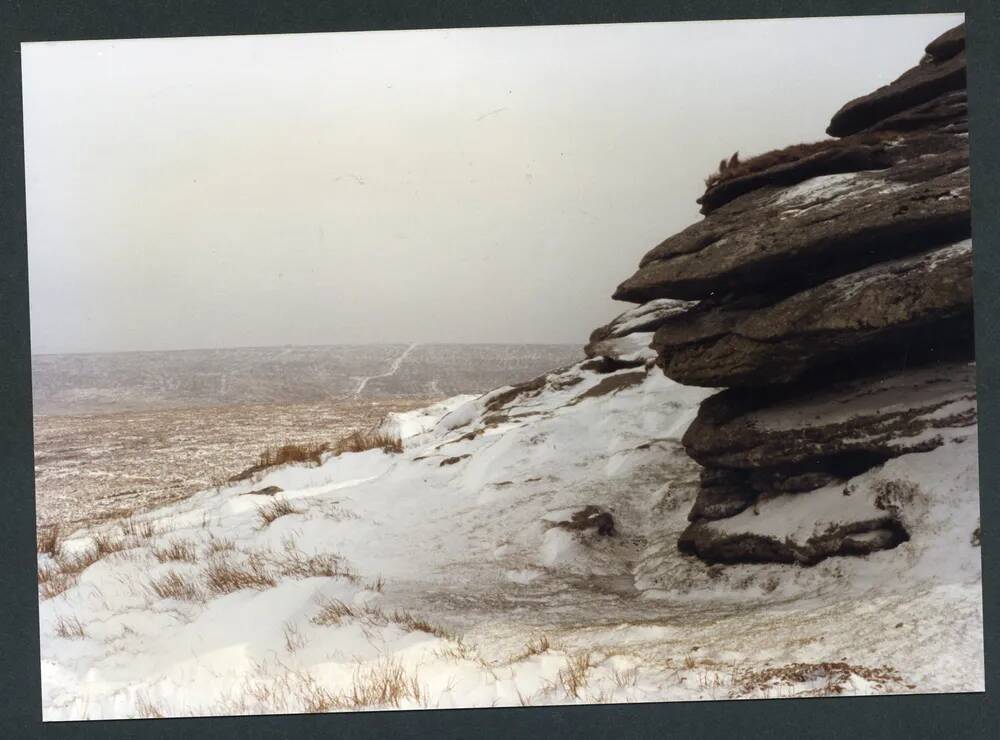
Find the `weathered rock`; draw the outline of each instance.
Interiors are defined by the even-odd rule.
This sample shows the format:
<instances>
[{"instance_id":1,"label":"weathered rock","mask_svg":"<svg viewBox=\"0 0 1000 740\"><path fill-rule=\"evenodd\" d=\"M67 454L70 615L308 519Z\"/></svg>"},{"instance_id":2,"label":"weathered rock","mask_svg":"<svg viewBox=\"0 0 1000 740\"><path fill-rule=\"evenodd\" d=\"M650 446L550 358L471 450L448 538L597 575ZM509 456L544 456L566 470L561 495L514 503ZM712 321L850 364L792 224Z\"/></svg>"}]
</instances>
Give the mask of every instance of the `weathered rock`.
<instances>
[{"instance_id":1,"label":"weathered rock","mask_svg":"<svg viewBox=\"0 0 1000 740\"><path fill-rule=\"evenodd\" d=\"M627 367L638 367L655 358L655 352L649 347L653 331L666 320L691 308L696 303L669 299L659 299L628 309L607 324L596 329L591 333L589 342L584 349L587 358L605 358L608 366L600 371L607 372Z\"/></svg>"},{"instance_id":2,"label":"weathered rock","mask_svg":"<svg viewBox=\"0 0 1000 740\"><path fill-rule=\"evenodd\" d=\"M612 337L588 344L585 349L586 356L604 358L616 363L619 368L631 366L636 367L656 358L656 352L649 347L653 337L653 332L641 332L618 337Z\"/></svg>"},{"instance_id":3,"label":"weathered rock","mask_svg":"<svg viewBox=\"0 0 1000 740\"><path fill-rule=\"evenodd\" d=\"M550 512L544 520L552 526L571 531L579 531L594 530L600 536L612 536L616 534L614 519L612 513L602 507L594 505L587 505L579 508Z\"/></svg>"},{"instance_id":4,"label":"weathered rock","mask_svg":"<svg viewBox=\"0 0 1000 740\"><path fill-rule=\"evenodd\" d=\"M240 495L258 495L273 496L284 491L281 487L272 485L264 488L248 491Z\"/></svg>"},{"instance_id":5,"label":"weathered rock","mask_svg":"<svg viewBox=\"0 0 1000 740\"><path fill-rule=\"evenodd\" d=\"M826 132L832 136L844 136L858 132L892 115L952 91L966 88L966 65L964 49L964 29L960 27L930 43L927 57L919 64L903 73L899 78L869 94L848 102L832 118Z\"/></svg>"},{"instance_id":6,"label":"weathered rock","mask_svg":"<svg viewBox=\"0 0 1000 740\"><path fill-rule=\"evenodd\" d=\"M630 372L623 372L610 375L574 398L566 405L574 405L587 399L599 397L616 393L622 390L642 383L647 378L647 373L644 369Z\"/></svg>"},{"instance_id":7,"label":"weathered rock","mask_svg":"<svg viewBox=\"0 0 1000 740\"><path fill-rule=\"evenodd\" d=\"M945 32L929 43L925 49L926 54L939 61L942 61L952 57L965 49L965 24L963 23L958 26Z\"/></svg>"},{"instance_id":8,"label":"weathered rock","mask_svg":"<svg viewBox=\"0 0 1000 740\"><path fill-rule=\"evenodd\" d=\"M746 532L721 530L710 522L694 522L683 532L678 541L678 550L694 555L708 563L752 563L773 562L811 566L831 556L864 555L880 550L890 549L909 539L907 531L891 515L836 526L799 542L785 537Z\"/></svg>"},{"instance_id":9,"label":"weathered rock","mask_svg":"<svg viewBox=\"0 0 1000 740\"><path fill-rule=\"evenodd\" d=\"M826 486L808 493L795 493L761 496L753 506L729 518L714 521L702 520L693 522L679 538L678 548L712 563L777 562L811 565L833 555L863 555L897 546L910 538L908 527L921 520L928 502L937 492L925 489L909 474L910 466L890 463L843 482ZM927 465L926 461L912 460L918 470ZM959 456L967 461L969 457L964 447ZM974 442L969 451L975 456ZM941 458L939 451L930 454Z\"/></svg>"},{"instance_id":10,"label":"weathered rock","mask_svg":"<svg viewBox=\"0 0 1000 740\"><path fill-rule=\"evenodd\" d=\"M838 138L776 149L744 161L726 159L699 200L706 218L662 242L644 256L636 273L617 288L614 298L646 304L665 298L699 302L657 317L651 346L665 375L684 385L729 388L705 400L681 442L693 460L702 465L698 494L677 547L710 563L777 562L811 565L831 555L862 555L897 546L909 538L907 527L919 521L929 494L905 473L912 460L942 454L947 443L967 453L976 431L971 239L964 36L961 26L932 41L921 63L881 89L848 103L834 116L827 133ZM594 333L588 352L611 364L629 355L612 335L614 322Z\"/></svg>"},{"instance_id":11,"label":"weathered rock","mask_svg":"<svg viewBox=\"0 0 1000 740\"><path fill-rule=\"evenodd\" d=\"M945 323L965 332L971 355L972 331L972 241L964 241L905 258L881 263L821 284L762 308L745 307L746 302L692 311L663 324L656 332L652 346L659 354L658 362L667 376L683 384L716 387L786 383L819 366L830 365L846 355L903 351L913 341L932 346ZM952 331L945 337L952 342L959 336Z\"/></svg>"},{"instance_id":12,"label":"weathered rock","mask_svg":"<svg viewBox=\"0 0 1000 740\"><path fill-rule=\"evenodd\" d=\"M741 176L723 180L708 188L697 201L701 206L701 214L708 214L741 195L768 186L789 186L817 176L887 168L892 163L887 156L887 145L883 143L860 143L832 140L823 149L794 161L786 162Z\"/></svg>"},{"instance_id":13,"label":"weathered rock","mask_svg":"<svg viewBox=\"0 0 1000 740\"><path fill-rule=\"evenodd\" d=\"M618 287L615 299L642 303L659 297L693 299L734 292L747 293L779 286L789 292L880 261L968 237L971 232L967 140L961 136L927 136L906 144L913 156L885 170L828 175L807 180L789 189L761 188L727 203L708 217L664 241L644 256L636 273Z\"/></svg>"},{"instance_id":14,"label":"weathered rock","mask_svg":"<svg viewBox=\"0 0 1000 740\"><path fill-rule=\"evenodd\" d=\"M694 302L669 299L658 299L630 308L605 325L596 329L591 333L589 346L609 339L623 337L631 334L651 332L669 318L685 312L694 306ZM587 349L586 353L589 358L597 355Z\"/></svg>"},{"instance_id":15,"label":"weathered rock","mask_svg":"<svg viewBox=\"0 0 1000 740\"><path fill-rule=\"evenodd\" d=\"M504 389L499 389L491 394L485 405L485 412L497 412L518 398L532 397L538 394L546 386L550 373Z\"/></svg>"},{"instance_id":16,"label":"weathered rock","mask_svg":"<svg viewBox=\"0 0 1000 740\"><path fill-rule=\"evenodd\" d=\"M757 499L757 493L749 486L747 473L743 471L712 468L703 468L701 472L700 487L696 500L688 516L689 521L722 519L733 516L748 508Z\"/></svg>"},{"instance_id":17,"label":"weathered rock","mask_svg":"<svg viewBox=\"0 0 1000 740\"><path fill-rule=\"evenodd\" d=\"M868 128L867 132L907 132L922 129L934 129L942 132L965 133L968 129L968 119L967 94L965 90L960 90L936 98L930 101L905 110L882 120Z\"/></svg>"},{"instance_id":18,"label":"weathered rock","mask_svg":"<svg viewBox=\"0 0 1000 740\"><path fill-rule=\"evenodd\" d=\"M759 469L751 472L747 479L753 489L763 494L786 493L801 493L810 491L839 482L843 480L841 476L827 470L815 470L789 474L779 469ZM828 462L828 467L843 468L843 461L835 459Z\"/></svg>"},{"instance_id":19,"label":"weathered rock","mask_svg":"<svg viewBox=\"0 0 1000 740\"><path fill-rule=\"evenodd\" d=\"M743 470L780 471L783 477L818 470L834 475L840 470L851 476L882 461L902 454L931 450L950 440L963 439L975 434L977 417L974 364L950 363L920 369L844 381L822 389L732 389L716 394L701 404L698 415L682 439L688 454L702 465Z\"/></svg>"}]
</instances>

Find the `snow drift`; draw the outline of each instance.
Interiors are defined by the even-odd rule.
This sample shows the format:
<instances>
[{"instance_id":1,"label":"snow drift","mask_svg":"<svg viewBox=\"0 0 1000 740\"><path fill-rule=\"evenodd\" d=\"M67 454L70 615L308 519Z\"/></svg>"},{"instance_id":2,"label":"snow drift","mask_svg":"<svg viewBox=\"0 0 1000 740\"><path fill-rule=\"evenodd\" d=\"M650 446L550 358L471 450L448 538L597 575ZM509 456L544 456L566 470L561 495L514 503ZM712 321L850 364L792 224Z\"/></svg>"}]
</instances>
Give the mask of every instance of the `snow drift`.
<instances>
[{"instance_id":1,"label":"snow drift","mask_svg":"<svg viewBox=\"0 0 1000 740\"><path fill-rule=\"evenodd\" d=\"M815 566L759 565L709 566L676 550L698 485L698 468L678 442L710 390L679 386L653 367L597 373L591 361L551 373L537 381L387 419L406 441L402 455L373 450L327 458L318 466L285 466L238 484L204 491L183 502L73 533L38 564L54 587L40 603L43 698L45 720L386 708L448 707L983 689L980 552L972 539L979 520L975 438L895 459L855 480L857 506L870 506L882 480L893 480L911 538L896 548L857 558L831 558ZM787 507L788 537L829 524L822 494L767 505ZM587 508L613 517L614 533L602 534L576 513Z\"/></svg>"}]
</instances>

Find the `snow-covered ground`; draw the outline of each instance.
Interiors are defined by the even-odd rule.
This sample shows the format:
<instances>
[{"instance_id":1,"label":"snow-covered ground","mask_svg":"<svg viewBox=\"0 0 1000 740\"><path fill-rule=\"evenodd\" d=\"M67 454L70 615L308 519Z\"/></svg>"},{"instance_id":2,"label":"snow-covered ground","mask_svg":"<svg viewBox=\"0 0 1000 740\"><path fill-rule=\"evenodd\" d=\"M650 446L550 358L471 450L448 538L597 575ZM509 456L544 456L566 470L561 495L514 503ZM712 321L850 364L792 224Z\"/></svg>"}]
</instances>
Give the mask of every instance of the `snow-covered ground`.
<instances>
[{"instance_id":1,"label":"snow-covered ground","mask_svg":"<svg viewBox=\"0 0 1000 740\"><path fill-rule=\"evenodd\" d=\"M58 576L56 561L42 554L39 565L49 584L68 577L69 588L40 601L43 702L45 720L145 716L734 698L984 689L980 555L971 533L979 525L975 439L896 459L856 480L860 489L887 480L912 482L905 523L912 538L898 547L861 558L831 558L811 568L781 565L707 566L675 549L696 490L697 470L678 442L709 390L679 386L654 368L601 374L577 365L548 375L543 386L456 399L389 419L384 426L405 438L401 455L374 450L326 458L320 466L285 466L250 481L201 492L186 501L65 537L58 562L79 575ZM567 525L587 505L614 516L613 537ZM799 528L809 519L796 509L791 517ZM249 494L271 486L283 488L279 494ZM829 496L811 498L823 509ZM808 494L788 506L806 506Z\"/></svg>"}]
</instances>

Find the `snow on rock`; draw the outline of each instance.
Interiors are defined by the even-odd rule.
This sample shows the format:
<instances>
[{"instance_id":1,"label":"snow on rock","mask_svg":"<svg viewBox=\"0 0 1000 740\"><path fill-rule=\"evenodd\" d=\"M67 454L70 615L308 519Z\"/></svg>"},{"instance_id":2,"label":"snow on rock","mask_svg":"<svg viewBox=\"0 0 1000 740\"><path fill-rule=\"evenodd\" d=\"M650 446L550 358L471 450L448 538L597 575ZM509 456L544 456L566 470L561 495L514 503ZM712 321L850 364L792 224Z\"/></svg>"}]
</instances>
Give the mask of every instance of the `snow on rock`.
<instances>
[{"instance_id":1,"label":"snow on rock","mask_svg":"<svg viewBox=\"0 0 1000 740\"><path fill-rule=\"evenodd\" d=\"M405 440L428 431L434 427L443 417L477 397L478 396L466 394L452 397L427 407L406 412L391 412L379 427L384 433Z\"/></svg>"},{"instance_id":2,"label":"snow on rock","mask_svg":"<svg viewBox=\"0 0 1000 740\"><path fill-rule=\"evenodd\" d=\"M603 357L619 362L639 364L655 357L655 352L649 349L653 332L661 325L670 318L686 312L694 306L694 302L669 299L657 299L628 309L607 324L594 330L584 351L588 358Z\"/></svg>"},{"instance_id":3,"label":"snow on rock","mask_svg":"<svg viewBox=\"0 0 1000 740\"><path fill-rule=\"evenodd\" d=\"M639 364L656 359L656 352L649 347L653 337L653 332L641 332L607 339L588 345L587 351L594 356L599 356L622 362Z\"/></svg>"}]
</instances>

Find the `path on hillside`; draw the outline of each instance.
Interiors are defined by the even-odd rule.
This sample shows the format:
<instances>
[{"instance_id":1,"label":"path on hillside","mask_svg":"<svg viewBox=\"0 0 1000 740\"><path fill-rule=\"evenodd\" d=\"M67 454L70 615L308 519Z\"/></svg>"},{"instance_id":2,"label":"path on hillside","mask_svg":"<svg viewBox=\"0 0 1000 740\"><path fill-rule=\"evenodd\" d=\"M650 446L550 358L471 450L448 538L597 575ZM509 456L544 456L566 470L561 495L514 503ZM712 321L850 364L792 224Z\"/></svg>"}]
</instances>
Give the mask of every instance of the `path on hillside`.
<instances>
[{"instance_id":1,"label":"path on hillside","mask_svg":"<svg viewBox=\"0 0 1000 740\"><path fill-rule=\"evenodd\" d=\"M354 393L356 397L360 395L366 387L369 381L382 378L390 377L396 374L405 359L418 345L418 343L411 343L399 356L394 359L388 371L384 373L362 378Z\"/></svg>"}]
</instances>

